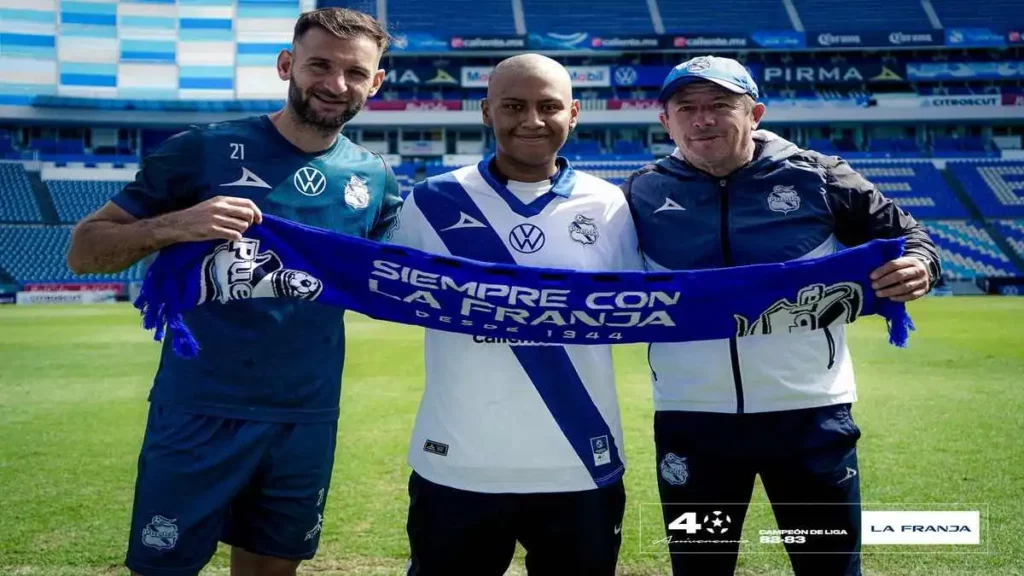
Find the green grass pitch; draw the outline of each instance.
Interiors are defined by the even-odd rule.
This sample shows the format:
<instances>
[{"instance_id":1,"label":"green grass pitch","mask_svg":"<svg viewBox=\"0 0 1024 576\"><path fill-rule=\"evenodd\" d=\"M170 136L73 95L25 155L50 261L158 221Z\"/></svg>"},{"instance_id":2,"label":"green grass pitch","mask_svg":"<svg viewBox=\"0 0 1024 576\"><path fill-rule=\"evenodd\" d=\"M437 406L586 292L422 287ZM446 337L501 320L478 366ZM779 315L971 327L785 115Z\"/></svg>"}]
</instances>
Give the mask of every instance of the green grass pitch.
<instances>
[{"instance_id":1,"label":"green grass pitch","mask_svg":"<svg viewBox=\"0 0 1024 576\"><path fill-rule=\"evenodd\" d=\"M910 307L918 328L907 350L888 346L882 321L867 317L853 326L851 339L860 397L853 414L864 435L860 444L862 493L873 509L943 508L983 510L981 547L896 549L865 547L864 570L871 575L1024 574L1024 298L929 298ZM159 348L141 328L137 314L127 304L81 307L0 307L0 574L121 574L135 471L147 407L145 399L156 364ZM368 575L401 574L405 567L406 448L422 386L421 330L350 316L349 342L336 463L319 556L304 566L307 572ZM651 394L643 345L616 348L616 365L626 439L628 500L620 565L621 575L668 574L666 556L641 550L640 505L657 502L653 451ZM789 574L791 569L780 547L758 546L741 555L737 574ZM753 507L744 536L756 538L754 527L775 527L764 505ZM227 557L223 546L205 573L226 574ZM520 552L509 574L523 574ZM767 501L758 487L754 502Z\"/></svg>"}]
</instances>

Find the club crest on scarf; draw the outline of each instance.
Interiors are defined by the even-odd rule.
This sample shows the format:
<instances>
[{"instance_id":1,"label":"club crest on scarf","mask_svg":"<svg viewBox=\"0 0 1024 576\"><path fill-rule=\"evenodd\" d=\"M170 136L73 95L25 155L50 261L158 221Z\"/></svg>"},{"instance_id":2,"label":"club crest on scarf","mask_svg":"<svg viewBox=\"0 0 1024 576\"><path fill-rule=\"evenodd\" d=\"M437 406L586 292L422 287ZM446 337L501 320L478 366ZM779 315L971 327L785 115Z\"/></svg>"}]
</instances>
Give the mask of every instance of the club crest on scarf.
<instances>
[{"instance_id":1,"label":"club crest on scarf","mask_svg":"<svg viewBox=\"0 0 1024 576\"><path fill-rule=\"evenodd\" d=\"M849 281L831 285L817 284L800 289L795 303L785 298L778 300L752 322L743 316L736 315L737 329L737 337L790 332L802 332L824 328L836 323L851 323L860 315L863 301L862 287Z\"/></svg>"},{"instance_id":2,"label":"club crest on scarf","mask_svg":"<svg viewBox=\"0 0 1024 576\"><path fill-rule=\"evenodd\" d=\"M285 269L279 257L272 251L259 252L259 240L244 239L237 241L230 241L218 246L203 261L199 304L216 301L222 303L234 300L267 297L288 297L314 300L322 293L323 286L320 280L302 271Z\"/></svg>"}]
</instances>

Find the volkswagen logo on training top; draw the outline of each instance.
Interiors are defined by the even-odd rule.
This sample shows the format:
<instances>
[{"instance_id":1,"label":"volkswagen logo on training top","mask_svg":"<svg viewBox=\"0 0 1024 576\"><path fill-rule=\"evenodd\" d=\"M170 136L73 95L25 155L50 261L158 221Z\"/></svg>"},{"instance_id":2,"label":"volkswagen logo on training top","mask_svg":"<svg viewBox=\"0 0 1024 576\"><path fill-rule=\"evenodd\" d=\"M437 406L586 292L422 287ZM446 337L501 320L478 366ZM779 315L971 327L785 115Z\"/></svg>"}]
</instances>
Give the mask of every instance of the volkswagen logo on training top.
<instances>
[{"instance_id":1,"label":"volkswagen logo on training top","mask_svg":"<svg viewBox=\"0 0 1024 576\"><path fill-rule=\"evenodd\" d=\"M293 182L297 190L301 193L308 196L316 196L320 194L325 190L327 181L325 176L317 169L309 166L305 166L297 171L293 178Z\"/></svg>"},{"instance_id":2,"label":"volkswagen logo on training top","mask_svg":"<svg viewBox=\"0 0 1024 576\"><path fill-rule=\"evenodd\" d=\"M534 224L524 223L518 225L512 229L509 235L509 241L512 247L520 253L529 254L539 251L543 246L545 242L545 236L542 230Z\"/></svg>"}]
</instances>

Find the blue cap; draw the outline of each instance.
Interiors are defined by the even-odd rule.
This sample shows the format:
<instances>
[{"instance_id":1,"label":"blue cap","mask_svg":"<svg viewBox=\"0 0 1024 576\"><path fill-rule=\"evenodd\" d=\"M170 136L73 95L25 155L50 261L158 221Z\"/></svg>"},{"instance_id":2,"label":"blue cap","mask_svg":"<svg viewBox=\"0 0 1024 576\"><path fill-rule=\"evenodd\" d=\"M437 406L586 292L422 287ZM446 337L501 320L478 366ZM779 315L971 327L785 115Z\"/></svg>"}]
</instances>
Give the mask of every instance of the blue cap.
<instances>
[{"instance_id":1,"label":"blue cap","mask_svg":"<svg viewBox=\"0 0 1024 576\"><path fill-rule=\"evenodd\" d=\"M664 81L658 101L665 102L681 87L692 82L703 80L713 82L737 94L747 94L757 101L758 95L758 89L756 84L745 67L737 61L729 58L710 56L699 56L684 62L673 68Z\"/></svg>"}]
</instances>

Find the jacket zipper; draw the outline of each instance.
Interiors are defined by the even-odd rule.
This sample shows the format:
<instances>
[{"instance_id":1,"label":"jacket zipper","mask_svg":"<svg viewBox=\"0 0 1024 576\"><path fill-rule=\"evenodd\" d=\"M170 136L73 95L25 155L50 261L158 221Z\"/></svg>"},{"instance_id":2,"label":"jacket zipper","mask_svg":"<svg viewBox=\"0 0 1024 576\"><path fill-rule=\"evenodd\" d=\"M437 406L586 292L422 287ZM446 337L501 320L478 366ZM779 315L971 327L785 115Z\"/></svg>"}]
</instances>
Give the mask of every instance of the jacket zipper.
<instances>
[{"instance_id":1,"label":"jacket zipper","mask_svg":"<svg viewBox=\"0 0 1024 576\"><path fill-rule=\"evenodd\" d=\"M719 181L720 187L721 230L720 234L724 263L726 267L733 266L728 229L729 198L726 178ZM744 414L744 399L736 336L729 338L731 363L736 393L737 414Z\"/></svg>"}]
</instances>

